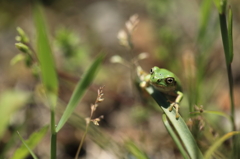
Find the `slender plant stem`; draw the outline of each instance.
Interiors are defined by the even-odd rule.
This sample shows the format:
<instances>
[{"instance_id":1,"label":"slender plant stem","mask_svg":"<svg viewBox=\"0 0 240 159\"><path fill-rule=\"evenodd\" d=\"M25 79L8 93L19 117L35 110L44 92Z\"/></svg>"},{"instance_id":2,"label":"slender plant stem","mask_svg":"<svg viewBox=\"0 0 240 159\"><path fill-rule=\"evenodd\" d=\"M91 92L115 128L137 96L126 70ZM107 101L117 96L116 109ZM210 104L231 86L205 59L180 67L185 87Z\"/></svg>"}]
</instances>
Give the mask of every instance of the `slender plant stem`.
<instances>
[{"instance_id":1,"label":"slender plant stem","mask_svg":"<svg viewBox=\"0 0 240 159\"><path fill-rule=\"evenodd\" d=\"M222 39L224 49L226 64L230 63L229 62L228 58L229 54L228 56L229 52L229 44L228 35L227 24L226 17L225 13L221 13L223 14L219 14L220 24Z\"/></svg>"},{"instance_id":2,"label":"slender plant stem","mask_svg":"<svg viewBox=\"0 0 240 159\"><path fill-rule=\"evenodd\" d=\"M84 133L78 148L77 152L75 156L75 159L78 159L79 153L80 155L80 151L82 147L82 146L87 134L90 122L88 122L86 126L86 129Z\"/></svg>"},{"instance_id":3,"label":"slender plant stem","mask_svg":"<svg viewBox=\"0 0 240 159\"><path fill-rule=\"evenodd\" d=\"M231 108L231 117L232 127L232 131L236 131L235 116L234 95L233 97L233 79L231 65L233 57L233 53L232 29L232 15L231 8L228 13L229 14L228 25L229 28L227 28L227 23L226 16L225 12L219 14L220 24L221 32L222 36L222 40L224 48L225 58L228 76L229 88L229 92ZM239 158L239 148L237 135L232 138L233 144L233 158Z\"/></svg>"},{"instance_id":4,"label":"slender plant stem","mask_svg":"<svg viewBox=\"0 0 240 159\"><path fill-rule=\"evenodd\" d=\"M55 133L56 134L51 134L51 159L56 159L56 142L57 134Z\"/></svg>"},{"instance_id":5,"label":"slender plant stem","mask_svg":"<svg viewBox=\"0 0 240 159\"><path fill-rule=\"evenodd\" d=\"M227 65L228 74L229 86L229 91L231 106L231 114L232 126L232 130L235 131L236 131L235 118L235 107L234 103L233 88L233 81L232 72L231 65L230 63L228 67Z\"/></svg>"},{"instance_id":6,"label":"slender plant stem","mask_svg":"<svg viewBox=\"0 0 240 159\"><path fill-rule=\"evenodd\" d=\"M55 130L55 114L54 110L51 110L51 159L56 159L56 151L57 147L56 144L57 138L57 134Z\"/></svg>"},{"instance_id":7,"label":"slender plant stem","mask_svg":"<svg viewBox=\"0 0 240 159\"><path fill-rule=\"evenodd\" d=\"M219 14L220 24L222 39L223 44L224 48L225 58L227 69L228 76L229 88L230 101L231 107L231 114L232 130L235 131L236 131L235 120L235 114L234 116L235 110L234 102L233 91L233 80L231 66L231 61L229 55L230 57L229 48L229 42L227 26L226 16L225 13L221 13L223 14Z\"/></svg>"},{"instance_id":8,"label":"slender plant stem","mask_svg":"<svg viewBox=\"0 0 240 159\"><path fill-rule=\"evenodd\" d=\"M103 87L100 87L98 90L98 95L94 104L91 105L91 110L90 117L85 119L86 121L86 128L80 143L76 154L75 157L75 159L78 159L78 157L80 153L80 151L82 147L84 140L85 142L86 135L87 135L90 124L92 122L96 125L98 125L99 120L100 122L101 117L93 119L92 119L94 111L95 111L98 106L98 104L104 100L103 96L102 98L103 94Z\"/></svg>"}]
</instances>

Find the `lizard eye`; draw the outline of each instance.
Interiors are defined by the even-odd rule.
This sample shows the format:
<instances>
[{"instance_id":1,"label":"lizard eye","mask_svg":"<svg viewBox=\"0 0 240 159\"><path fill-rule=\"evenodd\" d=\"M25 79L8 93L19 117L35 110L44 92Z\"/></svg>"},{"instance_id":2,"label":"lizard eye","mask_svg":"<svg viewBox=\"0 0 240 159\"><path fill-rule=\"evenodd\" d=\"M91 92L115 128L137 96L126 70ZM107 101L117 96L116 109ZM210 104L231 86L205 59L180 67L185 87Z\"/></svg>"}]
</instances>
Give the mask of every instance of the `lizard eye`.
<instances>
[{"instance_id":1,"label":"lizard eye","mask_svg":"<svg viewBox=\"0 0 240 159\"><path fill-rule=\"evenodd\" d=\"M166 80L166 83L170 84L174 83L174 78L173 77L170 77L166 78L165 82Z\"/></svg>"},{"instance_id":2,"label":"lizard eye","mask_svg":"<svg viewBox=\"0 0 240 159\"><path fill-rule=\"evenodd\" d=\"M150 71L150 74L153 74L154 72L152 68Z\"/></svg>"}]
</instances>

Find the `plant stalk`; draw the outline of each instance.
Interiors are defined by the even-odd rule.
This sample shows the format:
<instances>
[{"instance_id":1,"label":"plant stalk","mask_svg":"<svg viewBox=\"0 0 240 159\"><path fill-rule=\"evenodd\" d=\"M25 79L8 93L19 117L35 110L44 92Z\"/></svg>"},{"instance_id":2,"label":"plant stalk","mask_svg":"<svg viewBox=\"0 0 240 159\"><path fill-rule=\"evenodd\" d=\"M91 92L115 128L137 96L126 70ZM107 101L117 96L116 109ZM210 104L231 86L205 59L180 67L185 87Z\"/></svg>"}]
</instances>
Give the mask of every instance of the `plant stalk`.
<instances>
[{"instance_id":1,"label":"plant stalk","mask_svg":"<svg viewBox=\"0 0 240 159\"><path fill-rule=\"evenodd\" d=\"M55 128L55 114L54 110L51 110L51 159L56 159L56 151L57 147L56 143L57 139L57 134Z\"/></svg>"},{"instance_id":2,"label":"plant stalk","mask_svg":"<svg viewBox=\"0 0 240 159\"><path fill-rule=\"evenodd\" d=\"M232 131L236 131L235 118L235 108L234 104L233 89L233 80L232 73L230 56L229 47L229 40L227 26L226 16L225 13L221 13L223 14L219 14L220 24L222 39L223 44L224 48L225 58L227 70L228 76L229 88L229 92L231 108L231 117L232 127Z\"/></svg>"},{"instance_id":3,"label":"plant stalk","mask_svg":"<svg viewBox=\"0 0 240 159\"><path fill-rule=\"evenodd\" d=\"M87 134L90 122L87 122L86 129L84 133L78 148L76 155L75 154L75 159L78 159L78 157L80 153L80 151L82 147L84 140L85 142L86 134Z\"/></svg>"}]
</instances>

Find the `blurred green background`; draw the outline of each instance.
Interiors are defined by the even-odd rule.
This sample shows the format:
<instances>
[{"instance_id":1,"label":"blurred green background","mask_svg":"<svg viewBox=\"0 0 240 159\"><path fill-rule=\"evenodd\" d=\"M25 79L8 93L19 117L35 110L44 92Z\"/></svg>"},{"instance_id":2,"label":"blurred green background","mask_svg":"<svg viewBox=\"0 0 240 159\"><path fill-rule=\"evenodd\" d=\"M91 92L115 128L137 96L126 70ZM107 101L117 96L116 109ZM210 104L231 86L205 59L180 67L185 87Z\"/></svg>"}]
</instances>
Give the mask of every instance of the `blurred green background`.
<instances>
[{"instance_id":1,"label":"blurred green background","mask_svg":"<svg viewBox=\"0 0 240 159\"><path fill-rule=\"evenodd\" d=\"M181 155L162 123L161 112L145 100L149 98L142 95L135 86L132 79L136 75L123 65L109 62L112 56L118 55L130 62L135 57L145 51L150 56L138 63L147 71L154 66L166 68L175 73L181 80L185 96L180 111L187 123L190 117L190 107L203 105L205 110L215 110L229 113L230 109L226 68L219 26L217 9L212 2L208 3L203 0L180 0L176 1L154 0L149 1L137 0L70 0L48 1L41 1L49 30L49 37L59 77L59 104L57 110L57 122L63 110L71 95L75 85L83 73L100 51L107 54L96 78L77 108L75 114L58 134L58 158L69 159L74 157L84 129L84 123L82 119L89 116L91 103L95 101L97 94L97 90L100 86L104 86L104 100L95 112L94 117L105 116L98 127L89 132L87 139L81 152L81 157L88 159L112 159L125 157L127 145L135 144L145 154L150 158L157 159L166 158L170 159L181 158ZM20 52L15 46L17 33L16 28L21 27L29 37L32 48L36 49L36 33L33 18L33 8L32 1L22 0L9 1L0 0L0 96L4 96L6 92L27 91L33 95L31 99L21 107L9 114L9 122L0 141L0 151L7 159L11 156L19 145L20 141L16 135L16 129L26 138L33 132L49 123L49 110L40 100L38 94L39 79L35 76L32 70L26 67L24 62L19 62L14 65L10 64L11 59ZM236 123L238 130L240 126L240 106L240 53L240 1L232 0L227 3L232 6L233 16L233 30L234 56L232 65L236 111ZM207 149L215 137L221 136L225 133L230 131L231 124L225 119L217 116L211 115L197 118L193 124L198 125L204 124L205 130L198 129L195 136L203 151ZM116 35L122 29L129 17L134 14L138 14L140 21L132 36L132 41L134 45L134 50L130 51L120 45ZM48 134L34 151L42 159L49 158L50 141ZM191 93L191 89L198 74L201 74L199 88L195 93ZM226 143L224 150L228 150L228 143ZM207 4L210 9L206 9L203 4ZM11 142L9 148L5 145ZM127 158L134 158L130 154ZM109 139L111 144L107 143Z\"/></svg>"}]
</instances>

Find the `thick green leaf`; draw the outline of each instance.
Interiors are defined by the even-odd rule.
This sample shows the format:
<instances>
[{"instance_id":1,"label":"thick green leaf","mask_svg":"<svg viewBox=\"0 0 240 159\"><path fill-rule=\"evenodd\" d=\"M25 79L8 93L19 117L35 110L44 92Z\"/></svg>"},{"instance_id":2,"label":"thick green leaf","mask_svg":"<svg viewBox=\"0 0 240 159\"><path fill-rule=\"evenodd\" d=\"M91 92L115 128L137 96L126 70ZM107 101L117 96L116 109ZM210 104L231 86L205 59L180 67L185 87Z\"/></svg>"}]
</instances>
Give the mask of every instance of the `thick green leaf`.
<instances>
[{"instance_id":1,"label":"thick green leaf","mask_svg":"<svg viewBox=\"0 0 240 159\"><path fill-rule=\"evenodd\" d=\"M34 154L32 150L33 149L37 146L37 145L42 139L46 134L48 130L48 126L46 126L42 128L37 132L33 133L29 138L29 139L24 141L24 140L20 135L19 133L20 138L23 143L15 152L12 158L10 159L24 159L29 153Z\"/></svg>"},{"instance_id":2,"label":"thick green leaf","mask_svg":"<svg viewBox=\"0 0 240 159\"><path fill-rule=\"evenodd\" d=\"M41 72L42 78L43 83L47 90L48 91L53 93L56 94L58 90L58 85L57 74L55 69L55 65L54 61L53 56L48 38L47 31L45 24L44 16L43 15L40 6L36 5L34 11L34 17L37 34L37 51L38 59L40 63Z\"/></svg>"},{"instance_id":3,"label":"thick green leaf","mask_svg":"<svg viewBox=\"0 0 240 159\"><path fill-rule=\"evenodd\" d=\"M5 91L7 92L3 92L0 96L0 118L1 116L0 125L0 138L1 138L8 124L9 119L13 113L27 102L29 95L30 94L25 92L19 91Z\"/></svg>"},{"instance_id":4,"label":"thick green leaf","mask_svg":"<svg viewBox=\"0 0 240 159\"><path fill-rule=\"evenodd\" d=\"M171 113L168 109L169 105L171 104L167 102L167 101L162 93L154 89L152 89L154 88L150 86L146 88L146 90L154 99L162 109L175 129L179 136L189 155L191 159L203 159L203 157L202 153L198 147L198 146L192 134L191 133L182 117L180 115L179 119L176 119L176 115L175 108Z\"/></svg>"},{"instance_id":5,"label":"thick green leaf","mask_svg":"<svg viewBox=\"0 0 240 159\"><path fill-rule=\"evenodd\" d=\"M84 94L86 90L93 80L97 72L102 61L104 56L101 53L96 59L91 66L85 73L82 78L77 85L74 91L66 108L56 128L56 132L57 132L61 129L73 112L75 108Z\"/></svg>"},{"instance_id":6,"label":"thick green leaf","mask_svg":"<svg viewBox=\"0 0 240 159\"><path fill-rule=\"evenodd\" d=\"M230 132L226 134L216 141L207 151L204 156L205 159L210 159L212 154L214 153L219 146L221 146L224 141L235 135L239 135L240 133L240 131L232 131L234 132Z\"/></svg>"},{"instance_id":7,"label":"thick green leaf","mask_svg":"<svg viewBox=\"0 0 240 159\"><path fill-rule=\"evenodd\" d=\"M181 142L177 136L176 132L172 129L172 127L167 118L165 114L162 115L163 122L166 128L176 144L180 151L183 156L184 159L188 159L189 157L186 151L181 143Z\"/></svg>"}]
</instances>

